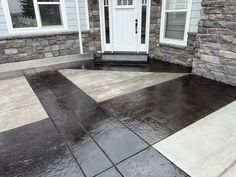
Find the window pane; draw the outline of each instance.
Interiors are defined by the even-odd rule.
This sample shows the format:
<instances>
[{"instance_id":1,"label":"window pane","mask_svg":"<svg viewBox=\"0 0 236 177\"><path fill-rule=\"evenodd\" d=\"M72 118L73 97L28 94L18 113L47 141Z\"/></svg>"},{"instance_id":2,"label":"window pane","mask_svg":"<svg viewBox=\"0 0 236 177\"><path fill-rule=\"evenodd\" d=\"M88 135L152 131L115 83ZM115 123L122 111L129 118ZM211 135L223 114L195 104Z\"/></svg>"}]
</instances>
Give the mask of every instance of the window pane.
<instances>
[{"instance_id":1,"label":"window pane","mask_svg":"<svg viewBox=\"0 0 236 177\"><path fill-rule=\"evenodd\" d=\"M127 0L123 0L123 5L127 5Z\"/></svg>"},{"instance_id":2,"label":"window pane","mask_svg":"<svg viewBox=\"0 0 236 177\"><path fill-rule=\"evenodd\" d=\"M179 13L167 13L166 24L166 30L165 37L167 38L180 39L184 39L185 26L186 18L186 13L181 12Z\"/></svg>"},{"instance_id":3,"label":"window pane","mask_svg":"<svg viewBox=\"0 0 236 177\"><path fill-rule=\"evenodd\" d=\"M142 8L142 17L141 32L141 44L145 44L146 32L146 5L143 5Z\"/></svg>"},{"instance_id":4,"label":"window pane","mask_svg":"<svg viewBox=\"0 0 236 177\"><path fill-rule=\"evenodd\" d=\"M110 37L109 22L109 7L105 7L104 9L105 15L104 13L105 17L105 29L106 43L109 44L110 42Z\"/></svg>"},{"instance_id":5,"label":"window pane","mask_svg":"<svg viewBox=\"0 0 236 177\"><path fill-rule=\"evenodd\" d=\"M22 28L33 27L37 27L37 23L35 15L34 5L33 4L33 0L8 0L9 9L12 22L13 28Z\"/></svg>"},{"instance_id":6,"label":"window pane","mask_svg":"<svg viewBox=\"0 0 236 177\"><path fill-rule=\"evenodd\" d=\"M133 5L133 0L128 0L128 5Z\"/></svg>"},{"instance_id":7,"label":"window pane","mask_svg":"<svg viewBox=\"0 0 236 177\"><path fill-rule=\"evenodd\" d=\"M39 8L41 17L41 21L43 26L62 25L60 11L60 6L58 5L39 5Z\"/></svg>"},{"instance_id":8,"label":"window pane","mask_svg":"<svg viewBox=\"0 0 236 177\"><path fill-rule=\"evenodd\" d=\"M166 10L170 10L183 9L187 9L187 4L188 0L167 0L166 9Z\"/></svg>"}]
</instances>

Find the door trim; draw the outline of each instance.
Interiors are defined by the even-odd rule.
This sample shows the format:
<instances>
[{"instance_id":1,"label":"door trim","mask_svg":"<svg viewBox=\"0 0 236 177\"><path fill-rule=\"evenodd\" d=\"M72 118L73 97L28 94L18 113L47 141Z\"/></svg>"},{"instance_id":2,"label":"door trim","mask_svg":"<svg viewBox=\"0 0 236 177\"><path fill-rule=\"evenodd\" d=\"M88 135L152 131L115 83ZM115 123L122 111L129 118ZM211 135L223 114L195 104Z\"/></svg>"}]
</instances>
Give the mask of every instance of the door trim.
<instances>
[{"instance_id":1,"label":"door trim","mask_svg":"<svg viewBox=\"0 0 236 177\"><path fill-rule=\"evenodd\" d=\"M114 41L113 34L113 25L110 24L113 24L113 20L112 9L113 9L112 5L114 4L111 2L115 0L108 0L109 2L109 18L110 36L110 44L106 44L105 33L105 26L104 7L104 0L99 0L99 5L100 23L100 29L101 43L102 53L107 52L114 52L114 44L113 39ZM151 0L147 0L147 8L146 32L146 50L144 51L145 50L140 51L141 41L141 19L140 21L138 31L139 36L137 45L138 45L136 53L142 52L142 53L144 52L148 54L149 52L149 45L150 27L150 18L151 4ZM138 9L139 9L138 16L142 17L141 16L141 7L142 5L141 0L137 0L140 1ZM110 50L107 50L108 49Z\"/></svg>"}]
</instances>

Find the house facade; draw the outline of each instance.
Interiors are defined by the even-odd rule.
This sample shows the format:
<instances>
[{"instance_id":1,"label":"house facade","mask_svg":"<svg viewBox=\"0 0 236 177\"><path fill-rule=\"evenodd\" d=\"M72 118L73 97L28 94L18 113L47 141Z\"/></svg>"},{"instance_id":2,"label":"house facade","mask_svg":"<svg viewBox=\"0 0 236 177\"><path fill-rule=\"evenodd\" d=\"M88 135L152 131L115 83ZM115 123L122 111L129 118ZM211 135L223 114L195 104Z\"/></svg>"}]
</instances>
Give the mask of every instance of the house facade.
<instances>
[{"instance_id":1,"label":"house facade","mask_svg":"<svg viewBox=\"0 0 236 177\"><path fill-rule=\"evenodd\" d=\"M105 53L126 53L147 54L153 58L194 68L192 73L212 79L236 85L236 49L235 45L236 27L236 2L233 0L1 0L0 7L0 64L45 58L67 55L88 53L92 52L95 56Z\"/></svg>"}]
</instances>

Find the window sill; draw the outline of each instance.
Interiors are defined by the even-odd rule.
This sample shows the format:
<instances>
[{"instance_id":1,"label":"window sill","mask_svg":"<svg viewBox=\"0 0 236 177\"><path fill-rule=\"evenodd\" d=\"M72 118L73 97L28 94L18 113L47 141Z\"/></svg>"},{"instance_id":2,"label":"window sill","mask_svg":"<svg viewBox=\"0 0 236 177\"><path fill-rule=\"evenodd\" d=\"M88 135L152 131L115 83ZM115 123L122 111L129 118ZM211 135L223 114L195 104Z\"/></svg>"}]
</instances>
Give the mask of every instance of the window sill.
<instances>
[{"instance_id":1,"label":"window sill","mask_svg":"<svg viewBox=\"0 0 236 177\"><path fill-rule=\"evenodd\" d=\"M26 36L33 35L39 35L53 33L67 32L68 31L66 27L62 26L54 26L52 27L36 28L32 28L26 29L28 28L20 29L15 29L9 30L9 35L12 36L22 35Z\"/></svg>"},{"instance_id":2,"label":"window sill","mask_svg":"<svg viewBox=\"0 0 236 177\"><path fill-rule=\"evenodd\" d=\"M173 48L184 49L187 47L183 45L172 44L168 43L161 42L158 44L156 45L165 46L172 47Z\"/></svg>"},{"instance_id":3,"label":"window sill","mask_svg":"<svg viewBox=\"0 0 236 177\"><path fill-rule=\"evenodd\" d=\"M166 39L167 38L163 39L160 39L159 45L163 46L167 46L175 48L184 49L187 47L187 42L179 40L170 39Z\"/></svg>"}]
</instances>

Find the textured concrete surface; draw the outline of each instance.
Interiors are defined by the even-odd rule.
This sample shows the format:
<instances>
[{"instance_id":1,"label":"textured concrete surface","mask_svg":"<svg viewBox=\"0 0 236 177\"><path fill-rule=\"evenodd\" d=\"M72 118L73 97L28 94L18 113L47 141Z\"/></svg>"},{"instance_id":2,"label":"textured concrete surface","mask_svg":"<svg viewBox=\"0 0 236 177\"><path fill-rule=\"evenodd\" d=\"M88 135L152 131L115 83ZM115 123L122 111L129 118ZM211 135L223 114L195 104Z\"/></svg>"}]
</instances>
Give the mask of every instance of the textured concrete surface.
<instances>
[{"instance_id":1,"label":"textured concrete surface","mask_svg":"<svg viewBox=\"0 0 236 177\"><path fill-rule=\"evenodd\" d=\"M38 99L29 85L27 81L24 77L18 77L18 78L3 80L0 81L0 95L1 99L0 100L0 132L3 132L9 130L42 120L48 117L47 113L44 110L41 104Z\"/></svg>"},{"instance_id":2,"label":"textured concrete surface","mask_svg":"<svg viewBox=\"0 0 236 177\"><path fill-rule=\"evenodd\" d=\"M16 96L11 100L3 99L9 103L4 108L0 123L4 129L0 134L0 176L44 176L93 177L97 176L106 177L134 176L139 177L174 177L190 176L186 172L151 146L157 142L163 143L170 136L196 122L204 121L204 117L236 100L236 88L231 86L188 74L180 77L129 93L98 103L81 89L53 68L49 67L25 71L27 82L24 78L13 79L1 85L1 94L6 98L3 94L9 92ZM219 175L225 177L233 176L235 169L235 163L227 160L235 157L233 152L228 156L228 149L235 146L233 139L229 143L230 136L234 136L234 119L226 117L227 122L222 121L218 122L218 118L213 121L205 121L209 130L204 129L205 124L198 128L205 131L198 135L205 135L212 133L209 139L211 143L205 152L215 148L211 138L223 132L225 136L217 136L222 145L222 151L214 151L218 156L214 155L205 162L195 167L206 171L213 160L228 167ZM188 73L187 69L174 65L158 62L146 67L129 66L95 66L90 61L56 66L60 68L89 69L95 79L99 69L103 73L109 73L113 71L125 74L133 70L131 78L137 75L146 76L150 74L169 73ZM37 96L48 115L47 119L38 119L37 115L41 115L39 107L41 107L37 99L27 98L32 104L22 100L24 106L20 107L24 91L29 98ZM201 150L202 138L196 137L197 144L190 147L197 152ZM94 82L95 89L114 80L107 78L106 82ZM175 154L182 154L181 158L187 157L180 149L176 148ZM234 114L235 110L230 109L221 114L223 118L229 112ZM17 93L17 85L21 85L23 80L23 84L19 89L22 93ZM27 81L33 89L30 91ZM113 79L120 79L116 74ZM125 84L121 87L129 89ZM16 122L20 124L12 127ZM224 124L228 129L224 131ZM194 135L194 131L188 134Z\"/></svg>"},{"instance_id":3,"label":"textured concrete surface","mask_svg":"<svg viewBox=\"0 0 236 177\"><path fill-rule=\"evenodd\" d=\"M60 74L61 73L95 100L98 102L100 102L119 96L148 87L180 77L186 75L186 73L163 73L141 72L133 72L117 71L83 70L72 70L68 69L66 70L60 70Z\"/></svg>"},{"instance_id":4,"label":"textured concrete surface","mask_svg":"<svg viewBox=\"0 0 236 177\"><path fill-rule=\"evenodd\" d=\"M154 145L154 149L155 148L179 167L193 177L210 177L221 176L231 165L235 163L236 159L236 153L235 149L236 143L236 102L233 102L225 107L211 114L199 121L182 130L166 139ZM234 177L233 168L231 173L229 170L226 175Z\"/></svg>"}]
</instances>

